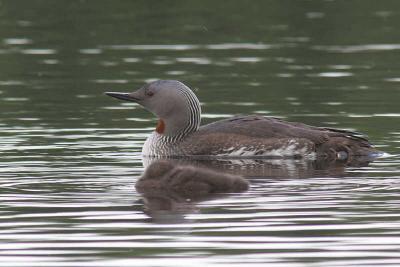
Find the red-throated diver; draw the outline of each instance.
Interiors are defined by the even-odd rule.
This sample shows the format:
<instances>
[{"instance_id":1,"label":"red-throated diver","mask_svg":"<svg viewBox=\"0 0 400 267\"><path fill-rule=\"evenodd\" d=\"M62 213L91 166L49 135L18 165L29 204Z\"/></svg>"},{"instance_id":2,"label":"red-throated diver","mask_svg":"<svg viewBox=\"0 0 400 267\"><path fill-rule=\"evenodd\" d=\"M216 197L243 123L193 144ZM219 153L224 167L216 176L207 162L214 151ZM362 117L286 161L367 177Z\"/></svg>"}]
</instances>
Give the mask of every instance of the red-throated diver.
<instances>
[{"instance_id":1,"label":"red-throated diver","mask_svg":"<svg viewBox=\"0 0 400 267\"><path fill-rule=\"evenodd\" d=\"M137 91L130 93L106 92L107 95L123 100L135 102L154 114L159 118L155 131L147 139L142 149L143 156L156 157L202 156L211 157L306 157L310 155L332 159L346 160L354 156L371 156L380 154L365 138L354 132L329 128L321 128L294 122L288 122L275 118L269 118L257 115L239 116L214 122L200 127L201 110L199 101L191 89L179 81L171 80L159 80L145 85Z\"/></svg>"}]
</instances>

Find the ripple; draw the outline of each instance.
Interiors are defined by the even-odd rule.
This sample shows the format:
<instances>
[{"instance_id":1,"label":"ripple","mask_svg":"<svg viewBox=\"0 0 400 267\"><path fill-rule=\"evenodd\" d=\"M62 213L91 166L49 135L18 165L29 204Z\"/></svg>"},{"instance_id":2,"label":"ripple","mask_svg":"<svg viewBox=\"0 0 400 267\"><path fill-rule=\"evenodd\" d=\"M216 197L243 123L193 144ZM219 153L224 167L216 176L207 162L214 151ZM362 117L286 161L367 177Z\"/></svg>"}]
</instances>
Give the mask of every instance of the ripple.
<instances>
[{"instance_id":1,"label":"ripple","mask_svg":"<svg viewBox=\"0 0 400 267\"><path fill-rule=\"evenodd\" d=\"M352 113L348 113L347 116L351 118L368 118L372 116L371 114L360 114Z\"/></svg>"},{"instance_id":2,"label":"ripple","mask_svg":"<svg viewBox=\"0 0 400 267\"><path fill-rule=\"evenodd\" d=\"M29 98L19 97L6 97L8 98L4 98L1 100L12 102L28 101L29 101Z\"/></svg>"},{"instance_id":3,"label":"ripple","mask_svg":"<svg viewBox=\"0 0 400 267\"><path fill-rule=\"evenodd\" d=\"M322 102L321 104L332 106L337 106L342 105L345 103L341 102Z\"/></svg>"},{"instance_id":4,"label":"ripple","mask_svg":"<svg viewBox=\"0 0 400 267\"><path fill-rule=\"evenodd\" d=\"M20 45L31 44L33 41L31 39L25 38L5 38L7 39L3 39L3 42L8 45Z\"/></svg>"},{"instance_id":5,"label":"ripple","mask_svg":"<svg viewBox=\"0 0 400 267\"><path fill-rule=\"evenodd\" d=\"M263 60L262 58L254 57L238 57L236 58L232 58L229 60L236 62L255 63L259 62Z\"/></svg>"},{"instance_id":6,"label":"ripple","mask_svg":"<svg viewBox=\"0 0 400 267\"><path fill-rule=\"evenodd\" d=\"M93 95L87 95L83 94L79 94L75 96L78 98L84 99L88 98L92 98L95 96Z\"/></svg>"},{"instance_id":7,"label":"ripple","mask_svg":"<svg viewBox=\"0 0 400 267\"><path fill-rule=\"evenodd\" d=\"M130 57L131 58L123 58L123 61L129 63L136 63L141 61L142 60L138 58L134 58Z\"/></svg>"},{"instance_id":8,"label":"ripple","mask_svg":"<svg viewBox=\"0 0 400 267\"><path fill-rule=\"evenodd\" d=\"M92 82L100 84L125 84L129 82L128 80L122 79L94 79L96 80L92 80Z\"/></svg>"},{"instance_id":9,"label":"ripple","mask_svg":"<svg viewBox=\"0 0 400 267\"><path fill-rule=\"evenodd\" d=\"M207 64L211 64L212 62L211 60L207 58L203 58L187 57L180 57L175 59L179 62L188 63L193 63L203 65Z\"/></svg>"},{"instance_id":10,"label":"ripple","mask_svg":"<svg viewBox=\"0 0 400 267\"><path fill-rule=\"evenodd\" d=\"M376 113L377 114L373 114L372 116L379 117L400 117L400 113Z\"/></svg>"},{"instance_id":11,"label":"ripple","mask_svg":"<svg viewBox=\"0 0 400 267\"><path fill-rule=\"evenodd\" d=\"M330 65L329 68L330 68L338 70L348 70L353 68L353 66L349 65Z\"/></svg>"},{"instance_id":12,"label":"ripple","mask_svg":"<svg viewBox=\"0 0 400 267\"><path fill-rule=\"evenodd\" d=\"M314 66L308 65L289 65L284 67L290 70L310 70L314 69Z\"/></svg>"},{"instance_id":13,"label":"ripple","mask_svg":"<svg viewBox=\"0 0 400 267\"><path fill-rule=\"evenodd\" d=\"M27 49L21 50L22 55L23 54L36 55L48 55L55 54L58 52L54 49L41 49L37 48L39 49Z\"/></svg>"},{"instance_id":14,"label":"ripple","mask_svg":"<svg viewBox=\"0 0 400 267\"><path fill-rule=\"evenodd\" d=\"M319 19L325 17L325 14L321 12L307 12L306 15L307 18L310 19Z\"/></svg>"},{"instance_id":15,"label":"ripple","mask_svg":"<svg viewBox=\"0 0 400 267\"><path fill-rule=\"evenodd\" d=\"M164 45L160 44L156 45L152 44L142 45L117 45L101 46L106 49L119 50L173 50L177 51L194 50L206 49L215 50L225 50L240 49L261 50L270 49L274 47L274 46L266 44L256 43L223 43L219 44L208 44L200 45L184 44Z\"/></svg>"},{"instance_id":16,"label":"ripple","mask_svg":"<svg viewBox=\"0 0 400 267\"><path fill-rule=\"evenodd\" d=\"M345 53L352 53L369 52L384 51L399 50L400 48L400 44L369 44L367 45L360 45L338 46L332 45L322 46L323 45L317 46L313 46L312 49L330 52Z\"/></svg>"},{"instance_id":17,"label":"ripple","mask_svg":"<svg viewBox=\"0 0 400 267\"><path fill-rule=\"evenodd\" d=\"M330 78L345 77L353 76L354 74L350 72L320 72L322 73L311 74L308 76L317 77L326 77Z\"/></svg>"},{"instance_id":18,"label":"ripple","mask_svg":"<svg viewBox=\"0 0 400 267\"><path fill-rule=\"evenodd\" d=\"M23 121L38 121L41 119L37 118L18 118L18 120Z\"/></svg>"},{"instance_id":19,"label":"ripple","mask_svg":"<svg viewBox=\"0 0 400 267\"><path fill-rule=\"evenodd\" d=\"M277 57L273 59L275 60L275 61L284 63L291 64L297 61L293 58L285 57Z\"/></svg>"},{"instance_id":20,"label":"ripple","mask_svg":"<svg viewBox=\"0 0 400 267\"><path fill-rule=\"evenodd\" d=\"M294 74L290 73L277 73L276 76L282 78L290 78L295 76Z\"/></svg>"},{"instance_id":21,"label":"ripple","mask_svg":"<svg viewBox=\"0 0 400 267\"><path fill-rule=\"evenodd\" d=\"M146 122L152 121L155 119L151 119L137 118L128 118L125 120L131 121Z\"/></svg>"},{"instance_id":22,"label":"ripple","mask_svg":"<svg viewBox=\"0 0 400 267\"><path fill-rule=\"evenodd\" d=\"M218 114L208 113L204 113L206 114L202 114L202 118L228 118L233 116L230 114Z\"/></svg>"},{"instance_id":23,"label":"ripple","mask_svg":"<svg viewBox=\"0 0 400 267\"><path fill-rule=\"evenodd\" d=\"M0 81L0 85L3 86L10 86L18 85L22 85L26 84L22 81L16 80L7 80L3 81Z\"/></svg>"},{"instance_id":24,"label":"ripple","mask_svg":"<svg viewBox=\"0 0 400 267\"><path fill-rule=\"evenodd\" d=\"M172 70L174 71L170 71L164 72L168 75L183 75L187 73L188 72L184 71Z\"/></svg>"},{"instance_id":25,"label":"ripple","mask_svg":"<svg viewBox=\"0 0 400 267\"><path fill-rule=\"evenodd\" d=\"M254 102L229 102L221 101L223 102L218 102L217 105L226 105L247 106L256 106L261 104Z\"/></svg>"},{"instance_id":26,"label":"ripple","mask_svg":"<svg viewBox=\"0 0 400 267\"><path fill-rule=\"evenodd\" d=\"M392 11L388 10L380 10L382 11L378 11L374 12L375 15L379 17L386 18L392 16L394 13Z\"/></svg>"},{"instance_id":27,"label":"ripple","mask_svg":"<svg viewBox=\"0 0 400 267\"><path fill-rule=\"evenodd\" d=\"M373 27L364 33L338 41L337 36L301 30L297 22L321 22L332 25L337 3L331 0L326 6L310 2L305 8L290 8L291 22L284 7L268 24L262 16L251 22L254 27L241 26L219 35L214 34L233 22L238 25L247 20L231 10L233 4L225 5L227 18L210 20L206 29L198 15L211 14L212 9L201 6L192 19L176 5L167 7L131 11L113 2L113 12L91 12L88 3L72 4L74 22L83 22L83 39L78 42L64 42L70 31L63 16L19 9L3 1L2 24L6 35L1 38L0 54L4 66L0 82L2 104L0 118L0 266L195 266L269 266L277 267L322 266L400 266L400 199L400 131L396 125L398 93L395 52L400 48L399 44L366 44L358 37L373 37L377 40L395 40L397 11L387 14L384 8L371 7L356 19L375 18L377 23L365 22ZM330 166L311 160L227 160L219 163L201 160L195 162L200 166L207 166L229 173L244 174L250 183L250 189L242 194L220 194L199 202L156 193L152 196L141 195L134 189L148 159L142 159L141 152L145 139L155 129L156 119L135 103L111 101L102 95L104 86L126 87L129 82L142 83L162 78L178 78L199 86L205 112L203 119L207 122L231 117L235 113L256 113L324 126L336 125L340 128L367 129L378 149L387 150L393 155L385 155L366 166L345 167L341 164ZM176 20L161 17L167 15L186 14ZM20 21L15 17L27 17L32 21ZM158 27L167 21L172 27ZM182 6L187 10L195 10L188 4ZM224 16L219 10L214 18ZM355 31L363 22L358 20ZM172 40L185 41L177 45ZM106 39L106 33L115 38Z\"/></svg>"},{"instance_id":28,"label":"ripple","mask_svg":"<svg viewBox=\"0 0 400 267\"><path fill-rule=\"evenodd\" d=\"M33 25L33 22L32 21L24 20L18 20L17 22L17 26L18 25L22 27L29 27Z\"/></svg>"},{"instance_id":29,"label":"ripple","mask_svg":"<svg viewBox=\"0 0 400 267\"><path fill-rule=\"evenodd\" d=\"M44 59L42 62L45 64L52 65L59 64L60 62L59 60L55 59Z\"/></svg>"},{"instance_id":30,"label":"ripple","mask_svg":"<svg viewBox=\"0 0 400 267\"><path fill-rule=\"evenodd\" d=\"M208 49L221 50L238 49L242 49L261 50L270 49L274 46L271 45L258 43L259 44L249 43L224 43L222 44L214 44L206 45L205 47Z\"/></svg>"},{"instance_id":31,"label":"ripple","mask_svg":"<svg viewBox=\"0 0 400 267\"><path fill-rule=\"evenodd\" d=\"M80 51L78 52L82 54L95 55L101 54L103 52L102 49L96 48L89 48L87 49L81 49L77 50Z\"/></svg>"},{"instance_id":32,"label":"ripple","mask_svg":"<svg viewBox=\"0 0 400 267\"><path fill-rule=\"evenodd\" d=\"M100 65L107 67L110 67L119 65L119 63L114 61L102 61L101 60Z\"/></svg>"},{"instance_id":33,"label":"ripple","mask_svg":"<svg viewBox=\"0 0 400 267\"><path fill-rule=\"evenodd\" d=\"M0 262L5 266L100 266L131 266L135 264L142 266L153 266L157 263L163 266L176 266L176 261L195 266L245 264L265 266L266 262L283 266L292 266L287 264L282 264L282 256L297 263L301 261L308 262L318 257L322 261L352 262L353 257L370 257L366 262L370 263L375 258L388 257L395 258L400 244L399 240L400 214L396 211L399 204L396 198L400 185L398 166L400 162L396 157L386 158L369 167L355 168L332 175L317 174L299 178L276 176L276 170L287 168L296 176L302 171L297 161L273 161L272 166L260 165L272 172L270 177L250 178L251 189L243 194L228 194L199 203L184 203L178 212L164 210L158 213L145 206L149 202L135 191L134 185L143 170L139 151L150 128L125 128L117 127L64 128L30 127L2 128L1 132L10 137L0 139L9 152L2 151L4 163L0 164L0 171L2 175L0 200L3 207L0 217L0 235L2 239ZM230 117L231 114L205 113L206 118ZM130 119L148 124L152 120L139 117ZM286 101L298 101L299 97L287 96ZM257 102L237 102L252 107ZM132 108L132 103L123 103L122 107ZM4 157L4 153L22 153ZM108 256L117 252L117 258ZM249 172L254 167L247 166Z\"/></svg>"},{"instance_id":34,"label":"ripple","mask_svg":"<svg viewBox=\"0 0 400 267\"><path fill-rule=\"evenodd\" d=\"M161 78L146 78L148 79L144 79L143 82L146 83L151 83L151 82L159 80Z\"/></svg>"},{"instance_id":35,"label":"ripple","mask_svg":"<svg viewBox=\"0 0 400 267\"><path fill-rule=\"evenodd\" d=\"M285 37L281 39L288 42L302 43L305 43L310 41L310 37L303 36L300 36L296 37Z\"/></svg>"},{"instance_id":36,"label":"ripple","mask_svg":"<svg viewBox=\"0 0 400 267\"><path fill-rule=\"evenodd\" d=\"M164 59L154 59L156 60L152 60L151 63L157 65L167 65L174 64L175 62L174 60Z\"/></svg>"},{"instance_id":37,"label":"ripple","mask_svg":"<svg viewBox=\"0 0 400 267\"><path fill-rule=\"evenodd\" d=\"M392 82L400 82L400 78L388 78L384 79L385 81Z\"/></svg>"},{"instance_id":38,"label":"ripple","mask_svg":"<svg viewBox=\"0 0 400 267\"><path fill-rule=\"evenodd\" d=\"M116 45L104 46L104 48L115 50L179 50L177 51L184 50L190 50L197 49L200 47L197 45L193 45L183 44L177 45L179 44L171 45L153 45L147 44L149 45Z\"/></svg>"}]
</instances>

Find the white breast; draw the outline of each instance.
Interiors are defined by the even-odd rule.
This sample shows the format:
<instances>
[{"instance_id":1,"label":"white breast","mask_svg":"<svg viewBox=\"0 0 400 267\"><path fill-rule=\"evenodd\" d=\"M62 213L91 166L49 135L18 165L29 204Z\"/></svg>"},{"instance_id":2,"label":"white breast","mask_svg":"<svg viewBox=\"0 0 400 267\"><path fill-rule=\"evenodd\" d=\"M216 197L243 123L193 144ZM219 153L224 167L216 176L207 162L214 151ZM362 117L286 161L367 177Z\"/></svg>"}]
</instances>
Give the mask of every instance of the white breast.
<instances>
[{"instance_id":1,"label":"white breast","mask_svg":"<svg viewBox=\"0 0 400 267\"><path fill-rule=\"evenodd\" d=\"M155 135L159 135L155 132L153 132L146 140L143 146L142 151L142 155L145 156L156 156L155 150L158 137Z\"/></svg>"},{"instance_id":2,"label":"white breast","mask_svg":"<svg viewBox=\"0 0 400 267\"><path fill-rule=\"evenodd\" d=\"M175 143L174 143L169 140L164 136L154 131L151 134L146 140L143 146L142 151L142 155L146 157L162 157L174 155L176 153L175 148Z\"/></svg>"}]
</instances>

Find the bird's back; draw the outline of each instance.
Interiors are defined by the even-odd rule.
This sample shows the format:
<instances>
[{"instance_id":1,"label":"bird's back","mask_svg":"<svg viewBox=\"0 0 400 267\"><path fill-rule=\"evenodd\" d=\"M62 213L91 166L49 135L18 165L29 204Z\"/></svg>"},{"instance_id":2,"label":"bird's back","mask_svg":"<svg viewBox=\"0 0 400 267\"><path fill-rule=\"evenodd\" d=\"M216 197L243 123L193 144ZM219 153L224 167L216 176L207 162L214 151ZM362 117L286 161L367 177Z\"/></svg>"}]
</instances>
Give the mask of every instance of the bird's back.
<instances>
[{"instance_id":1,"label":"bird's back","mask_svg":"<svg viewBox=\"0 0 400 267\"><path fill-rule=\"evenodd\" d=\"M187 153L197 155L234 156L303 156L314 153L318 156L329 157L335 157L363 156L377 152L372 146L367 139L354 132L327 128L322 128L310 126L302 123L292 122L288 122L275 118L271 118L254 115L248 116L238 116L222 120L202 126L198 131L190 135L184 142L186 147L190 148Z\"/></svg>"}]
</instances>

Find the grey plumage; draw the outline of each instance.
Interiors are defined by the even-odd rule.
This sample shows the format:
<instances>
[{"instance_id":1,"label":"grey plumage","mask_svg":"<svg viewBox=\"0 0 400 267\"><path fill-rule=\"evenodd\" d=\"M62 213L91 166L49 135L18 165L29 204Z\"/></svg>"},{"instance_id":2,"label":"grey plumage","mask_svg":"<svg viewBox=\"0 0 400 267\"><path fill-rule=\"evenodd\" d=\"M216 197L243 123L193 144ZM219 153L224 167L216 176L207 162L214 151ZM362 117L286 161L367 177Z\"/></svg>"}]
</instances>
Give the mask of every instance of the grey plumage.
<instances>
[{"instance_id":1,"label":"grey plumage","mask_svg":"<svg viewBox=\"0 0 400 267\"><path fill-rule=\"evenodd\" d=\"M199 127L201 111L200 104L194 93L185 85L179 81L167 80L160 80L146 85L137 91L129 94L123 93L106 93L109 95L120 99L133 101L140 104L158 117L163 126L156 129L146 141L143 150L144 156L172 156L176 157L187 156L218 157L304 157L311 156L348 161L350 157L378 155L379 153L366 138L354 132L329 128L321 128L295 122L288 122L275 118L269 118L255 115L239 116L219 121Z\"/></svg>"}]
</instances>

